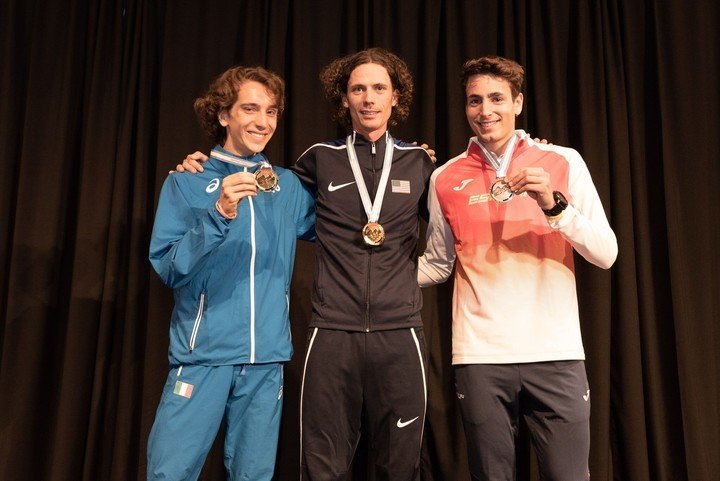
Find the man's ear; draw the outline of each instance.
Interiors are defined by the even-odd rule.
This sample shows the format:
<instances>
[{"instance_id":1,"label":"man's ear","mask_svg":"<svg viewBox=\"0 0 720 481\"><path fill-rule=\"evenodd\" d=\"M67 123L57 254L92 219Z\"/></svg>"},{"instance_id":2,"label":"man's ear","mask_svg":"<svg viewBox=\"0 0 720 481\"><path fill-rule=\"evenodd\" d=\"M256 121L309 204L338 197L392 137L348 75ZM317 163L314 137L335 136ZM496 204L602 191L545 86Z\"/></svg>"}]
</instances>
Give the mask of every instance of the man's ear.
<instances>
[{"instance_id":1,"label":"man's ear","mask_svg":"<svg viewBox=\"0 0 720 481\"><path fill-rule=\"evenodd\" d=\"M398 100L398 92L397 90L393 90L392 101L391 106L393 107L397 106Z\"/></svg>"},{"instance_id":2,"label":"man's ear","mask_svg":"<svg viewBox=\"0 0 720 481\"><path fill-rule=\"evenodd\" d=\"M345 94L342 94L342 106L345 108L349 108L349 103Z\"/></svg>"},{"instance_id":3,"label":"man's ear","mask_svg":"<svg viewBox=\"0 0 720 481\"><path fill-rule=\"evenodd\" d=\"M226 127L228 126L227 113L224 111L223 111L218 114L218 120L221 126Z\"/></svg>"},{"instance_id":4,"label":"man's ear","mask_svg":"<svg viewBox=\"0 0 720 481\"><path fill-rule=\"evenodd\" d=\"M519 93L517 97L516 97L514 101L514 105L513 109L516 117L519 116L522 111L523 105L523 94Z\"/></svg>"}]
</instances>

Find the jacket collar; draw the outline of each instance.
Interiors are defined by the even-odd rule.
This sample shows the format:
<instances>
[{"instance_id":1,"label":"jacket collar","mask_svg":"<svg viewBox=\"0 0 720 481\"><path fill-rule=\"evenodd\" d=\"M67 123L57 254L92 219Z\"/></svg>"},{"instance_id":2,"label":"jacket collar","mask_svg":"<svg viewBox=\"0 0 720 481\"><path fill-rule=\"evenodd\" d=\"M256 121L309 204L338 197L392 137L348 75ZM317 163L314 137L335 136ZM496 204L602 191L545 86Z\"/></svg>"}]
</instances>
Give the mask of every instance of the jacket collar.
<instances>
[{"instance_id":1,"label":"jacket collar","mask_svg":"<svg viewBox=\"0 0 720 481\"><path fill-rule=\"evenodd\" d=\"M488 163L484 155L480 146L480 140L475 136L469 139L467 150L467 156L470 156L478 160ZM517 129L515 132L519 138L512 157L514 158L529 145L532 140L523 129Z\"/></svg>"},{"instance_id":2,"label":"jacket collar","mask_svg":"<svg viewBox=\"0 0 720 481\"><path fill-rule=\"evenodd\" d=\"M257 153L250 156L240 156L225 149L218 144L213 149L210 155L211 161L219 168L223 168L228 171L236 172L242 169L255 170L260 163L264 161L267 162L267 158L261 153Z\"/></svg>"},{"instance_id":3,"label":"jacket collar","mask_svg":"<svg viewBox=\"0 0 720 481\"><path fill-rule=\"evenodd\" d=\"M373 143L365 137L361 134L353 130L351 134L352 138L353 145L368 145ZM384 134L374 142L376 144L380 143L385 144L390 136L389 129Z\"/></svg>"}]
</instances>

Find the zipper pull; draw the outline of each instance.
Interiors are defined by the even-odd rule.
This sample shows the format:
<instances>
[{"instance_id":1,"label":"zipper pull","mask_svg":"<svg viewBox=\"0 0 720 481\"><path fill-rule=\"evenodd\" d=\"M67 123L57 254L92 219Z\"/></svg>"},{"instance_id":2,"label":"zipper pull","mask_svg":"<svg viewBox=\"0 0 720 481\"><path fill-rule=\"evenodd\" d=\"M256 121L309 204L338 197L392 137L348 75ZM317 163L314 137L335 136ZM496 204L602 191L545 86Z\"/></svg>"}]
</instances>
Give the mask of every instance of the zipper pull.
<instances>
[{"instance_id":1,"label":"zipper pull","mask_svg":"<svg viewBox=\"0 0 720 481\"><path fill-rule=\"evenodd\" d=\"M375 142L372 142L371 147L371 151L372 155L376 155L376 149Z\"/></svg>"}]
</instances>

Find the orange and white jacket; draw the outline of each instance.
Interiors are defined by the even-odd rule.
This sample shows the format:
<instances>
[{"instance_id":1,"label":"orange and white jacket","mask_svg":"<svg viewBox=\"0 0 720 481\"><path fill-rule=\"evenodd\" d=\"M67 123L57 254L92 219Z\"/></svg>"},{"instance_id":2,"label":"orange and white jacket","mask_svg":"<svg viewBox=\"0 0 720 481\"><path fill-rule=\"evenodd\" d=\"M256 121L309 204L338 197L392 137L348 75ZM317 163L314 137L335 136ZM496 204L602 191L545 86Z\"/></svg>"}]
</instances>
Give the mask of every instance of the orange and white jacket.
<instances>
[{"instance_id":1,"label":"orange and white jacket","mask_svg":"<svg viewBox=\"0 0 720 481\"><path fill-rule=\"evenodd\" d=\"M558 360L585 359L580 330L573 257L573 248L591 263L606 269L614 263L618 250L616 237L609 224L587 167L579 153L571 148L535 143L523 130L518 130L519 140L508 169L510 174L524 167L541 167L550 173L552 188L563 193L570 204L560 216L549 219L527 194L516 196L505 204L498 204L490 197L489 188L495 177L495 172L485 159L475 136L470 141L467 150L437 169L431 177L428 197L429 219L426 250L419 260L418 281L424 287L447 280L457 259L454 282L452 335L453 364L519 363Z\"/></svg>"}]
</instances>

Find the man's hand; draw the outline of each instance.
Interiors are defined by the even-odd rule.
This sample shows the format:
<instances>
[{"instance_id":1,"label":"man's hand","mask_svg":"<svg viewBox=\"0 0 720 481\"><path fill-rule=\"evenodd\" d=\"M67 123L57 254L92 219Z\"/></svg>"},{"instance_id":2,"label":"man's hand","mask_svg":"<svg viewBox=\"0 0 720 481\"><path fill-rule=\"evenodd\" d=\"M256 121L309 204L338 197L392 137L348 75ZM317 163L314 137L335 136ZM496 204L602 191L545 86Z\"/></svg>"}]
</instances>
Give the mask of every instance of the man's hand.
<instances>
[{"instance_id":1,"label":"man's hand","mask_svg":"<svg viewBox=\"0 0 720 481\"><path fill-rule=\"evenodd\" d=\"M506 180L513 191L516 195L527 192L530 197L536 201L541 209L551 209L555 204L549 173L540 167L526 167L508 176Z\"/></svg>"},{"instance_id":2,"label":"man's hand","mask_svg":"<svg viewBox=\"0 0 720 481\"><path fill-rule=\"evenodd\" d=\"M187 171L193 173L203 172L204 170L201 164L208 160L208 156L199 151L197 151L192 154L187 155L182 164L178 164L175 169L176 172L182 172ZM170 171L171 173L175 171Z\"/></svg>"},{"instance_id":3,"label":"man's hand","mask_svg":"<svg viewBox=\"0 0 720 481\"><path fill-rule=\"evenodd\" d=\"M437 160L435 154L437 153L431 148L430 148L428 144L423 143L419 146L422 148L427 152L431 159L434 164ZM417 141L413 141L415 142L412 142L412 145L418 145Z\"/></svg>"},{"instance_id":4,"label":"man's hand","mask_svg":"<svg viewBox=\"0 0 720 481\"><path fill-rule=\"evenodd\" d=\"M548 141L545 139L541 139L538 137L533 137L533 139L536 143L547 144L548 144ZM532 137L532 136L529 132L526 134L530 137ZM550 145L552 145L551 143Z\"/></svg>"},{"instance_id":5,"label":"man's hand","mask_svg":"<svg viewBox=\"0 0 720 481\"><path fill-rule=\"evenodd\" d=\"M240 201L247 196L257 196L257 187L254 175L248 172L238 172L224 178L222 183L220 196L217 202L221 214L228 218L234 218L237 213L237 208Z\"/></svg>"}]
</instances>

